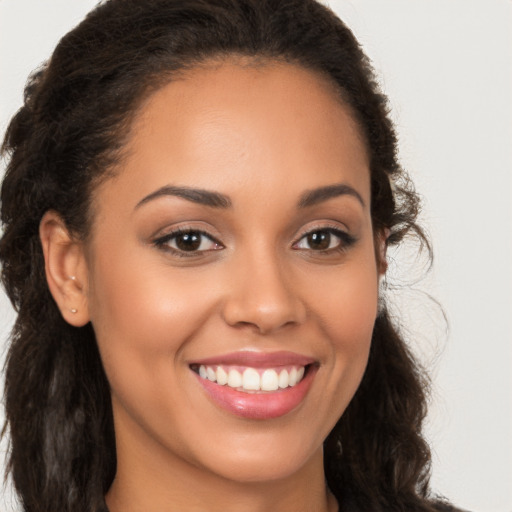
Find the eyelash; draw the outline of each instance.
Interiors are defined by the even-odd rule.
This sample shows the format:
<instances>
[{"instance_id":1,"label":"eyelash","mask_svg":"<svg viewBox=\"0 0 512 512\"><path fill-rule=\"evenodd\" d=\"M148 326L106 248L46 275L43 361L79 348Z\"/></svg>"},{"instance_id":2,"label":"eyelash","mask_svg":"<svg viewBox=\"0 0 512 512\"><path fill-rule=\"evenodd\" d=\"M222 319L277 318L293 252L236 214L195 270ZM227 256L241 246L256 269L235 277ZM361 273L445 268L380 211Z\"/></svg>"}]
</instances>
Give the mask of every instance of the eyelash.
<instances>
[{"instance_id":1,"label":"eyelash","mask_svg":"<svg viewBox=\"0 0 512 512\"><path fill-rule=\"evenodd\" d=\"M204 250L200 251L195 250L193 251L186 251L171 247L168 243L182 235L197 235L206 238L218 246L217 248L208 250L210 251L223 249L224 247L221 243L205 231L199 229L183 228L179 228L154 240L153 243L159 249L170 252L175 256L182 257L194 257L204 252L209 252Z\"/></svg>"},{"instance_id":2,"label":"eyelash","mask_svg":"<svg viewBox=\"0 0 512 512\"><path fill-rule=\"evenodd\" d=\"M314 234L322 233L326 233L330 235L333 235L339 239L339 242L337 246L330 248L318 250L310 249L295 249L298 250L309 250L317 254L325 255L344 252L357 242L356 238L348 233L336 227L324 226L320 226L309 230L300 236L298 240L293 245L294 247L307 237Z\"/></svg>"},{"instance_id":3,"label":"eyelash","mask_svg":"<svg viewBox=\"0 0 512 512\"><path fill-rule=\"evenodd\" d=\"M199 229L179 228L154 240L153 243L159 249L170 252L175 256L184 258L191 257L196 257L205 252L220 250L224 248L223 244L217 240L207 232ZM311 229L301 235L298 239L292 246L296 250L311 251L317 254L330 254L343 252L356 243L357 239L341 229L327 226L323 226ZM181 235L194 235L206 238L218 246L213 249L203 250L194 250L190 251L182 250L170 246L169 243ZM339 239L338 246L329 248L316 250L296 248L299 243L307 237L319 233L325 233L333 235Z\"/></svg>"}]
</instances>

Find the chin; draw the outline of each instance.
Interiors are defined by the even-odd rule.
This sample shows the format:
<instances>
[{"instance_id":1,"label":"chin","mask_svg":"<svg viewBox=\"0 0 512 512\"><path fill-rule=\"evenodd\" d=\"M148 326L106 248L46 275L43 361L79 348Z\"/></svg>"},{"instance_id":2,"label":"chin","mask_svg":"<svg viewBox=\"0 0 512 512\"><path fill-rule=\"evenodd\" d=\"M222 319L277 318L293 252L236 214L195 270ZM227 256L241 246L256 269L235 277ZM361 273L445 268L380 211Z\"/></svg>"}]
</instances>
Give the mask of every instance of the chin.
<instances>
[{"instance_id":1,"label":"chin","mask_svg":"<svg viewBox=\"0 0 512 512\"><path fill-rule=\"evenodd\" d=\"M285 438L281 432L279 436L268 436L255 435L248 443L246 437L223 445L221 438L213 449L202 451L198 458L202 459L199 463L204 467L208 467L209 471L231 481L242 483L260 483L272 481L284 480L305 470L312 465L319 465L323 467L323 440L314 439L306 440L303 435L288 434Z\"/></svg>"},{"instance_id":2,"label":"chin","mask_svg":"<svg viewBox=\"0 0 512 512\"><path fill-rule=\"evenodd\" d=\"M231 465L229 459L222 462L222 466L211 469L217 474L228 480L239 483L260 483L283 480L293 476L302 471L305 466L307 466L308 460L296 458L291 458L278 453L270 457L267 453L267 457L255 457L249 460L245 459L241 461L239 457L234 457Z\"/></svg>"}]
</instances>

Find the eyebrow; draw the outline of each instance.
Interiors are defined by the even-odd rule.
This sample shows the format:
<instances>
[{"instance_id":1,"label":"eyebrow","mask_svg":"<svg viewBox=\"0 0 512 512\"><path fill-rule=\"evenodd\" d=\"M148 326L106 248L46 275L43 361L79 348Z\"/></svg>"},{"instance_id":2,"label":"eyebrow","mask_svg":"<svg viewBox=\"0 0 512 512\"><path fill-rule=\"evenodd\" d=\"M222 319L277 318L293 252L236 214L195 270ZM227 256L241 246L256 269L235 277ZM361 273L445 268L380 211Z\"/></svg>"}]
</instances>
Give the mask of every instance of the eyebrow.
<instances>
[{"instance_id":1,"label":"eyebrow","mask_svg":"<svg viewBox=\"0 0 512 512\"><path fill-rule=\"evenodd\" d=\"M351 196L357 199L364 208L365 203L362 197L355 189L348 185L344 184L335 184L307 191L301 195L298 205L299 209L310 207L335 197L347 195Z\"/></svg>"},{"instance_id":2,"label":"eyebrow","mask_svg":"<svg viewBox=\"0 0 512 512\"><path fill-rule=\"evenodd\" d=\"M214 208L220 208L225 209L231 207L232 205L230 198L220 193L190 187L172 186L164 186L148 195L138 202L135 209L151 201L164 196L170 196L179 197L195 203Z\"/></svg>"},{"instance_id":3,"label":"eyebrow","mask_svg":"<svg viewBox=\"0 0 512 512\"><path fill-rule=\"evenodd\" d=\"M214 208L228 209L232 206L231 199L226 195L216 192L189 187L177 186L172 186L168 185L160 188L146 196L136 204L135 209L151 201L161 197L168 196L179 197L192 202ZM348 185L344 184L335 184L307 191L301 195L298 204L299 209L310 207L339 196L348 195L356 198L364 208L365 203L361 196L355 189Z\"/></svg>"}]
</instances>

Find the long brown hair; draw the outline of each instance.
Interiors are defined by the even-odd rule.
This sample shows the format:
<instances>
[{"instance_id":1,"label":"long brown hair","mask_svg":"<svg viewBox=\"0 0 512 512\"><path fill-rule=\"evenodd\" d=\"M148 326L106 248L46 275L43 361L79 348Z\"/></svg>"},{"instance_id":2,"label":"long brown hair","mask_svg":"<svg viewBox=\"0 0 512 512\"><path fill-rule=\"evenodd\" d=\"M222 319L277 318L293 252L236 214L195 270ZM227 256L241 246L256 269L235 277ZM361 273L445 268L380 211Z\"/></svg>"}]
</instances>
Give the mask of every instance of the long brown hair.
<instances>
[{"instance_id":1,"label":"long brown hair","mask_svg":"<svg viewBox=\"0 0 512 512\"><path fill-rule=\"evenodd\" d=\"M133 116L144 97L183 71L209 59L233 55L289 61L330 77L359 124L370 156L372 215L375 230L390 229L388 244L397 244L411 231L424 238L416 223L419 201L397 159L396 139L385 96L380 91L370 64L350 30L327 8L313 0L107 0L90 13L80 25L63 37L48 63L32 75L26 87L24 104L10 123L2 148L9 164L1 192L1 215L4 231L0 244L3 283L18 314L6 363L6 430L10 435L10 457L8 466L21 502L26 512L106 512L104 498L117 469L109 386L100 359L92 327L73 328L63 320L46 285L38 225L45 211L57 210L75 236L87 239L91 223L91 198L97 182L108 175L119 158ZM358 392L325 442L325 471L328 485L339 501L365 510L432 511L428 487L430 452L421 435L427 381L400 334L394 327L384 306L375 325L368 367Z\"/></svg>"}]
</instances>

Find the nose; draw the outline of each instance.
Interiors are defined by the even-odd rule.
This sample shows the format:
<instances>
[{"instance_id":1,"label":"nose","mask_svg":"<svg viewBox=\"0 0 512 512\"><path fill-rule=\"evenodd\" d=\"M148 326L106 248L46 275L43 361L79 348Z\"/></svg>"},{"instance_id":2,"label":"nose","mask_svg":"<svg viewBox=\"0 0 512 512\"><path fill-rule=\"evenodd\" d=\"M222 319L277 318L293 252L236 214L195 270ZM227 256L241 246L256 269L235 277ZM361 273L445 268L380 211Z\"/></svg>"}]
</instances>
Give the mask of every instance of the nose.
<instances>
[{"instance_id":1,"label":"nose","mask_svg":"<svg viewBox=\"0 0 512 512\"><path fill-rule=\"evenodd\" d=\"M274 257L264 257L254 255L250 258L244 258L243 261L231 268L227 296L223 306L223 318L230 326L241 327L246 326L251 327L260 334L269 334L287 326L298 325L304 322L306 315L306 307L296 290L289 270Z\"/></svg>"}]
</instances>

